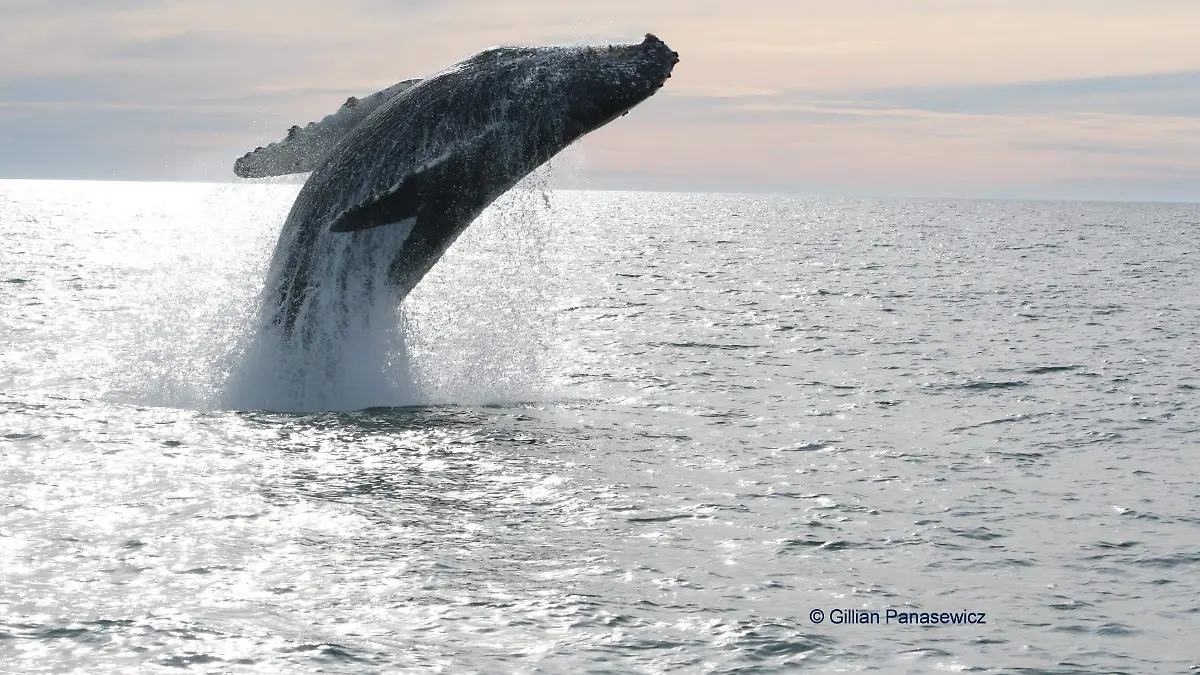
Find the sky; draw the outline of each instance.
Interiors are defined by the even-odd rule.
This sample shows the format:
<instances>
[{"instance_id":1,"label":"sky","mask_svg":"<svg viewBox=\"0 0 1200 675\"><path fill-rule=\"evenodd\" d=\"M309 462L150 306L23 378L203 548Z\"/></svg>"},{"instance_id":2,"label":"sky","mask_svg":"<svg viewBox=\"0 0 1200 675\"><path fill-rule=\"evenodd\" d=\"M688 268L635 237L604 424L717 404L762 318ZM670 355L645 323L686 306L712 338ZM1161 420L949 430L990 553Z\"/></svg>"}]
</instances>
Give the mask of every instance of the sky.
<instances>
[{"instance_id":1,"label":"sky","mask_svg":"<svg viewBox=\"0 0 1200 675\"><path fill-rule=\"evenodd\" d=\"M659 93L626 116L583 139L558 162L557 176L572 186L605 189L713 190L866 196L894 195L1200 201L1200 1L1180 0L503 0L0 0L0 178L70 178L136 180L232 180L232 162L242 153L282 137L287 128L331 114L348 96L368 94L403 79L428 75L491 45L637 41L652 31L682 55L673 77Z\"/></svg>"}]
</instances>

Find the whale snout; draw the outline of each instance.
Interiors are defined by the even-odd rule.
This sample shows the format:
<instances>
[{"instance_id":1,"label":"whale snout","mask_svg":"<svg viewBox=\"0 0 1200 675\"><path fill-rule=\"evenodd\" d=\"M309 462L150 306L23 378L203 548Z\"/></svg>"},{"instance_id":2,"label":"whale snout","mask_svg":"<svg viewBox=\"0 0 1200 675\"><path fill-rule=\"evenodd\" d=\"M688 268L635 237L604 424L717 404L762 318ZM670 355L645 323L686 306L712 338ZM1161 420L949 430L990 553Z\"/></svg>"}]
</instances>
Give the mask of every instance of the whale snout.
<instances>
[{"instance_id":1,"label":"whale snout","mask_svg":"<svg viewBox=\"0 0 1200 675\"><path fill-rule=\"evenodd\" d=\"M679 53L673 50L662 40L652 33L646 33L643 41L637 47L641 53L641 57L658 68L664 81L671 76L674 67L679 61Z\"/></svg>"},{"instance_id":2,"label":"whale snout","mask_svg":"<svg viewBox=\"0 0 1200 675\"><path fill-rule=\"evenodd\" d=\"M641 46L655 51L668 53L671 58L672 65L676 64L679 60L679 56L678 52L672 50L667 46L665 42L652 33L646 33Z\"/></svg>"},{"instance_id":3,"label":"whale snout","mask_svg":"<svg viewBox=\"0 0 1200 675\"><path fill-rule=\"evenodd\" d=\"M609 65L624 69L645 84L649 84L652 89L656 89L671 76L674 67L679 61L679 54L668 46L663 40L651 33L646 33L643 42L612 45L607 46L604 59Z\"/></svg>"}]
</instances>

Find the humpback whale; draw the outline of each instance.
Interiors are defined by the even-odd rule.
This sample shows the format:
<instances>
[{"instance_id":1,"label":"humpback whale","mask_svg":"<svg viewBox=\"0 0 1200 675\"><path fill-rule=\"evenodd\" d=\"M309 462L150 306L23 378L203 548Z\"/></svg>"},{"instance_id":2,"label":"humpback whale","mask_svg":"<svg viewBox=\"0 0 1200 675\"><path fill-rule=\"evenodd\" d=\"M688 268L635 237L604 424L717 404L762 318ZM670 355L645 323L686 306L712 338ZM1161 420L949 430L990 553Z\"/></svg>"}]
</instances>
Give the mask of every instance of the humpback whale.
<instances>
[{"instance_id":1,"label":"humpback whale","mask_svg":"<svg viewBox=\"0 0 1200 675\"><path fill-rule=\"evenodd\" d=\"M364 99L350 99L339 111L316 123L290 129L287 138L249 153L235 163L235 173L246 178L312 171L296 198L278 238L264 290L262 307L266 324L278 327L286 340L303 333L315 314L326 310L337 290L364 283L385 285L397 304L415 287L462 232L494 200L574 141L621 116L656 92L670 76L679 55L651 33L640 43L593 46L500 47L482 51L423 80L406 80ZM379 274L360 274L362 266L386 268Z\"/></svg>"}]
</instances>

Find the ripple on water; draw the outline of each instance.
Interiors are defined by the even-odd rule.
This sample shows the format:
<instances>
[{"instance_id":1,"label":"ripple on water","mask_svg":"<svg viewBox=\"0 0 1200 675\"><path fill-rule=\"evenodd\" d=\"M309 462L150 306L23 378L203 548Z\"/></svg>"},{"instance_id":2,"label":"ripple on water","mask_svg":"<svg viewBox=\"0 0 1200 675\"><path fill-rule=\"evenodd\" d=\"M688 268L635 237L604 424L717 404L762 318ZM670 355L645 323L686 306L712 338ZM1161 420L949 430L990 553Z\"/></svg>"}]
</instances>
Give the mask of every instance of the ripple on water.
<instances>
[{"instance_id":1,"label":"ripple on water","mask_svg":"<svg viewBox=\"0 0 1200 675\"><path fill-rule=\"evenodd\" d=\"M1200 318L1190 206L796 199L717 195L558 193L552 213L487 219L468 232L406 304L413 359L441 405L308 414L220 411L221 374L295 186L1 185L0 230L21 229L0 252L7 311L0 318L0 649L16 671L377 672L753 672L830 671L1181 672L1196 665L1185 636L1198 633L1195 535L1194 358ZM808 613L818 608L984 611L986 627L817 626ZM26 228L26 217L64 227Z\"/></svg>"}]
</instances>

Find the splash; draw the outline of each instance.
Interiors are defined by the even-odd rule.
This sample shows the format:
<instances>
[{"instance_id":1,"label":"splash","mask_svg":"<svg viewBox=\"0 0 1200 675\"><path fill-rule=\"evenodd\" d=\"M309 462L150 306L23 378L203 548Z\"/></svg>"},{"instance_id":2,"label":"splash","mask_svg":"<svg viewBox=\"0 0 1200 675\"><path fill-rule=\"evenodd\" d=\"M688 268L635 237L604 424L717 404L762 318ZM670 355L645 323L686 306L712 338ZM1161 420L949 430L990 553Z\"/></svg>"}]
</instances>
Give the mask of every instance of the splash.
<instances>
[{"instance_id":1,"label":"splash","mask_svg":"<svg viewBox=\"0 0 1200 675\"><path fill-rule=\"evenodd\" d=\"M560 369L553 300L558 272L556 260L549 254L554 231L554 197L550 190L551 168L538 170L488 208L406 300L404 317L414 376L425 402L488 404L521 403L557 398L553 374Z\"/></svg>"},{"instance_id":2,"label":"splash","mask_svg":"<svg viewBox=\"0 0 1200 675\"><path fill-rule=\"evenodd\" d=\"M228 406L237 409L265 409L287 411L350 410L370 407L411 405L421 400L409 368L402 316L385 281L390 253L404 239L385 227L356 237L343 237L317 260L320 275L338 281L317 286L297 325L303 329L289 336L279 325L262 318L275 308L264 308L242 351L240 366L232 372L228 387Z\"/></svg>"},{"instance_id":3,"label":"splash","mask_svg":"<svg viewBox=\"0 0 1200 675\"><path fill-rule=\"evenodd\" d=\"M275 309L260 298L260 308L237 347L236 364L230 369L221 408L290 411L347 410L442 403L507 403L541 399L550 393L546 372L553 321L548 311L549 273L545 251L550 231L550 168L537 172L490 206L401 306L387 282L389 264L408 234L403 226L380 227L350 235L330 235L314 261L313 274L329 283L315 284L290 335L270 318ZM284 272L278 259L266 273L265 285L268 289Z\"/></svg>"}]
</instances>

